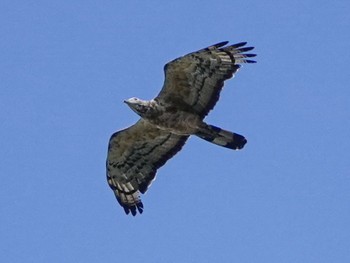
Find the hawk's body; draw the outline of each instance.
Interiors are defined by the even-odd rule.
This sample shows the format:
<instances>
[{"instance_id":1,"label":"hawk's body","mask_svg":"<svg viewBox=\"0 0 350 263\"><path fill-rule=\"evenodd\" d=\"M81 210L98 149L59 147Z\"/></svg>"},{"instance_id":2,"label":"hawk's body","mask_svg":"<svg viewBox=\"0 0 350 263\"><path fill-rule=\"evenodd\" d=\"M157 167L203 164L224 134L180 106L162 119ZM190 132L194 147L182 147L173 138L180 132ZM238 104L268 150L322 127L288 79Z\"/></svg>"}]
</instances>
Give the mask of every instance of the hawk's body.
<instances>
[{"instance_id":1,"label":"hawk's body","mask_svg":"<svg viewBox=\"0 0 350 263\"><path fill-rule=\"evenodd\" d=\"M128 215L130 211L134 216L138 210L142 214L143 206L138 193L145 193L155 176L157 169L180 150L190 135L194 135L221 146L232 149L242 149L247 140L242 136L205 123L203 119L215 105L218 99L225 80L231 78L237 71L242 63L251 63L256 61L245 59L256 55L243 53L254 48L243 48L246 42L224 47L228 42L223 42L176 59L165 66L165 82L162 90L154 100L146 101L134 98L125 101L141 118L137 123L126 129L113 134L109 143L107 162L107 181L114 192L118 201Z\"/></svg>"}]
</instances>

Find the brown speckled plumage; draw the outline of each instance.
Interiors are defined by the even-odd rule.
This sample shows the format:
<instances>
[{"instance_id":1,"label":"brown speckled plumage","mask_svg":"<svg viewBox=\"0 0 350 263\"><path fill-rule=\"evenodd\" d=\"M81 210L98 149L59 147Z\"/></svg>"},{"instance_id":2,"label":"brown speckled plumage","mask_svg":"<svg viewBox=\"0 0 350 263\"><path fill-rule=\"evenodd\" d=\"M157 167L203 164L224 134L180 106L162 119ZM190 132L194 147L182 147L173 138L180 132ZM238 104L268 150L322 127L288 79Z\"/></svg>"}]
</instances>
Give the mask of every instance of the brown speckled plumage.
<instances>
[{"instance_id":1,"label":"brown speckled plumage","mask_svg":"<svg viewBox=\"0 0 350 263\"><path fill-rule=\"evenodd\" d=\"M213 143L231 149L242 149L247 140L242 136L205 123L204 118L217 102L225 80L231 78L237 71L242 63L252 63L256 61L246 59L256 55L244 53L253 49L252 47L243 47L247 43L243 42L234 45L224 46L229 42L222 42L171 61L164 67L165 75L165 80L163 88L155 99L150 101L145 101L135 98L125 101L131 109L135 111L141 118L137 123L126 129L114 133L110 139L107 160L107 180L118 201L127 214L135 215L143 212L143 205L140 198L140 193L145 193L155 177L157 170L181 149L190 135L194 135Z\"/></svg>"}]
</instances>

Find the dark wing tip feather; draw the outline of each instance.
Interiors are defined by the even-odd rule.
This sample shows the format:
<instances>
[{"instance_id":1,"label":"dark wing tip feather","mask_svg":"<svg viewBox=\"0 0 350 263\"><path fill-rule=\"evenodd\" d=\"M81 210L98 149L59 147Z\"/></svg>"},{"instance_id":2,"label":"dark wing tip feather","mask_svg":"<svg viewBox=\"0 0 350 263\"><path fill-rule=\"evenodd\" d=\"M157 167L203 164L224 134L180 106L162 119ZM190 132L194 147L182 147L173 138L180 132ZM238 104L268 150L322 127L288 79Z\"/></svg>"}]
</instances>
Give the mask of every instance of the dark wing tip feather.
<instances>
[{"instance_id":1,"label":"dark wing tip feather","mask_svg":"<svg viewBox=\"0 0 350 263\"><path fill-rule=\"evenodd\" d=\"M248 52L254 49L254 47L243 47L248 43L246 42L241 42L227 47L222 48L223 50L227 50L228 52L232 52L234 57L238 63L256 63L256 61L255 60L243 59L245 58L249 58L258 56L256 54L252 54L250 53L246 54L245 52Z\"/></svg>"},{"instance_id":2,"label":"dark wing tip feather","mask_svg":"<svg viewBox=\"0 0 350 263\"><path fill-rule=\"evenodd\" d=\"M257 63L257 61L253 60L245 60L245 63Z\"/></svg>"},{"instance_id":3,"label":"dark wing tip feather","mask_svg":"<svg viewBox=\"0 0 350 263\"><path fill-rule=\"evenodd\" d=\"M241 53L253 50L255 48L253 47L246 47L237 49L235 49Z\"/></svg>"},{"instance_id":4,"label":"dark wing tip feather","mask_svg":"<svg viewBox=\"0 0 350 263\"><path fill-rule=\"evenodd\" d=\"M228 41L223 41L221 42L220 42L211 46L212 47L219 48L224 46L228 44L230 42Z\"/></svg>"},{"instance_id":5,"label":"dark wing tip feather","mask_svg":"<svg viewBox=\"0 0 350 263\"><path fill-rule=\"evenodd\" d=\"M143 203L141 202L136 203L135 205L131 206L125 205L127 204L122 204L122 208L123 207L125 212L127 215L131 213L134 217L135 215L136 217L137 211L141 214L143 213Z\"/></svg>"},{"instance_id":6,"label":"dark wing tip feather","mask_svg":"<svg viewBox=\"0 0 350 263\"><path fill-rule=\"evenodd\" d=\"M139 201L132 205L130 204L123 203L120 198L116 196L116 198L118 202L123 208L125 212L127 215L131 213L134 217L137 213L137 211L141 214L143 213L143 209L144 207L142 201Z\"/></svg>"},{"instance_id":7,"label":"dark wing tip feather","mask_svg":"<svg viewBox=\"0 0 350 263\"><path fill-rule=\"evenodd\" d=\"M246 45L248 43L246 42L241 42L228 46L235 49Z\"/></svg>"},{"instance_id":8,"label":"dark wing tip feather","mask_svg":"<svg viewBox=\"0 0 350 263\"><path fill-rule=\"evenodd\" d=\"M256 57L258 55L254 54L244 54L245 57Z\"/></svg>"}]
</instances>

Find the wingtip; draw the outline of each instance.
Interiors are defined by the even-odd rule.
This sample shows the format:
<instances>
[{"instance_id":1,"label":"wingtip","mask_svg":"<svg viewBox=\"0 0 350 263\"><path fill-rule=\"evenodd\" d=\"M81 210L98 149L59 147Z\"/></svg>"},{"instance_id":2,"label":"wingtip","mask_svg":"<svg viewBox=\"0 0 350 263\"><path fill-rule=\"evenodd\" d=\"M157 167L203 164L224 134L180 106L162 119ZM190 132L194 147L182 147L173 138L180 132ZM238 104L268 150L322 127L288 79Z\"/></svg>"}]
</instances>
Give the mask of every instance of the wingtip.
<instances>
[{"instance_id":1,"label":"wingtip","mask_svg":"<svg viewBox=\"0 0 350 263\"><path fill-rule=\"evenodd\" d=\"M246 63L257 63L257 61L253 60L245 60Z\"/></svg>"},{"instance_id":2,"label":"wingtip","mask_svg":"<svg viewBox=\"0 0 350 263\"><path fill-rule=\"evenodd\" d=\"M240 42L229 46L232 48L237 48L245 46L247 43L248 42L243 41L245 42Z\"/></svg>"},{"instance_id":3,"label":"wingtip","mask_svg":"<svg viewBox=\"0 0 350 263\"><path fill-rule=\"evenodd\" d=\"M237 50L241 52L241 53L253 50L255 48L253 47L244 47L237 49Z\"/></svg>"},{"instance_id":4,"label":"wingtip","mask_svg":"<svg viewBox=\"0 0 350 263\"><path fill-rule=\"evenodd\" d=\"M224 46L228 44L230 42L228 41L223 41L221 42L220 42L211 46L212 47L219 48Z\"/></svg>"},{"instance_id":5,"label":"wingtip","mask_svg":"<svg viewBox=\"0 0 350 263\"><path fill-rule=\"evenodd\" d=\"M123 206L124 210L127 216L128 215L131 213L132 216L136 216L138 211L139 214L142 214L144 209L143 203L141 202L139 202L132 206L124 205Z\"/></svg>"},{"instance_id":6,"label":"wingtip","mask_svg":"<svg viewBox=\"0 0 350 263\"><path fill-rule=\"evenodd\" d=\"M258 55L256 54L244 54L245 57L255 57Z\"/></svg>"}]
</instances>

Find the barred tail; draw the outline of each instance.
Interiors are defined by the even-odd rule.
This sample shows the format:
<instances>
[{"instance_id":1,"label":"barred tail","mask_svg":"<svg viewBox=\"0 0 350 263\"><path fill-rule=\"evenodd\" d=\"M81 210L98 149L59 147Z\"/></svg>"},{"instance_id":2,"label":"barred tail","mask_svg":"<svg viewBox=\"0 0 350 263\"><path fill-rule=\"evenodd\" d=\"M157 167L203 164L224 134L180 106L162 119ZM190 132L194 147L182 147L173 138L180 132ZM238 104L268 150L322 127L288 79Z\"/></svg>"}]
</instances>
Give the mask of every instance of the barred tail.
<instances>
[{"instance_id":1,"label":"barred tail","mask_svg":"<svg viewBox=\"0 0 350 263\"><path fill-rule=\"evenodd\" d=\"M222 129L212 125L206 125L206 127L201 129L200 131L195 134L196 135L201 138L207 141L218 145L224 147L235 150L242 149L247 142L247 140L241 135L228 131Z\"/></svg>"}]
</instances>

